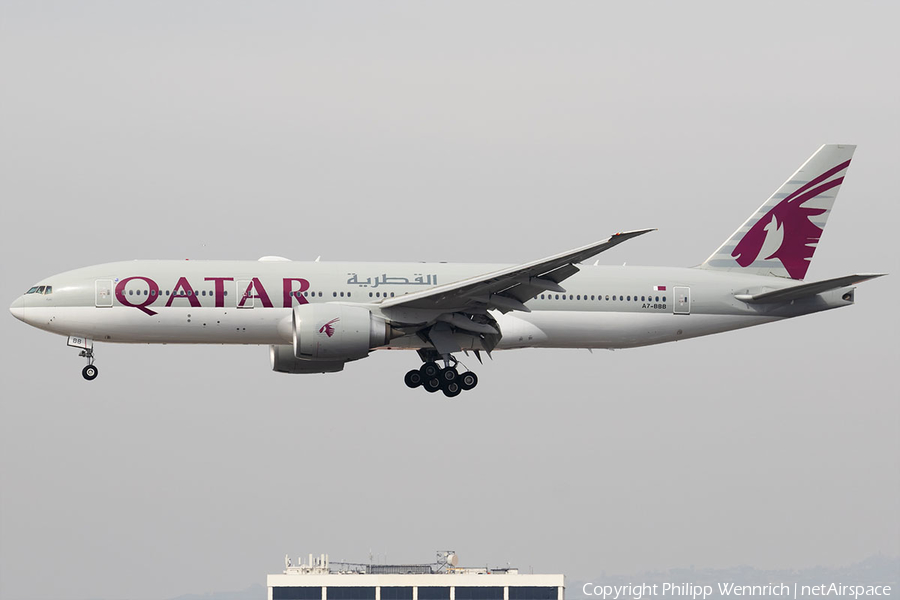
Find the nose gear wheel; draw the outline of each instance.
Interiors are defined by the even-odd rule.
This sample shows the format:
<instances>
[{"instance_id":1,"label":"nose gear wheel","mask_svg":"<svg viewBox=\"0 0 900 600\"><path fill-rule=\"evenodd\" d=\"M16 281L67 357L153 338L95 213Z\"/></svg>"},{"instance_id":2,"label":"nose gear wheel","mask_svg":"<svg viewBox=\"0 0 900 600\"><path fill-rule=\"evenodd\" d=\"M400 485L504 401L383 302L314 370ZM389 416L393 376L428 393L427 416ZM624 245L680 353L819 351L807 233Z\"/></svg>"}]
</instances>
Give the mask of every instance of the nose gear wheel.
<instances>
[{"instance_id":1,"label":"nose gear wheel","mask_svg":"<svg viewBox=\"0 0 900 600\"><path fill-rule=\"evenodd\" d=\"M99 369L94 364L94 357L92 349L84 349L79 354L80 357L86 358L88 364L82 370L82 375L85 380L92 381L99 375Z\"/></svg>"}]
</instances>

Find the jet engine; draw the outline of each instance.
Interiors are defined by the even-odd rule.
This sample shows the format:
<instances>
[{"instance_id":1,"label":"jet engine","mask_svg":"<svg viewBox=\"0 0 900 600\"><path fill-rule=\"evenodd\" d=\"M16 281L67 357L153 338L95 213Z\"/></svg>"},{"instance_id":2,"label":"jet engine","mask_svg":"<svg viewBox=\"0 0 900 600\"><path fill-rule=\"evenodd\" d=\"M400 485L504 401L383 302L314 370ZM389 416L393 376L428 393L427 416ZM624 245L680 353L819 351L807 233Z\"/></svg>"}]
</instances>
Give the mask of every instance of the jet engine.
<instances>
[{"instance_id":1,"label":"jet engine","mask_svg":"<svg viewBox=\"0 0 900 600\"><path fill-rule=\"evenodd\" d=\"M270 345L270 360L274 371L278 372L295 374L316 373L328 373L342 371L346 362L342 360L330 361L317 360L315 361L295 358L292 345Z\"/></svg>"},{"instance_id":2,"label":"jet engine","mask_svg":"<svg viewBox=\"0 0 900 600\"><path fill-rule=\"evenodd\" d=\"M333 303L327 304L307 304L293 307L293 351L296 358L308 361L349 361L366 357L371 349L385 345L394 337L401 336L383 318L375 316L368 309L358 306Z\"/></svg>"}]
</instances>

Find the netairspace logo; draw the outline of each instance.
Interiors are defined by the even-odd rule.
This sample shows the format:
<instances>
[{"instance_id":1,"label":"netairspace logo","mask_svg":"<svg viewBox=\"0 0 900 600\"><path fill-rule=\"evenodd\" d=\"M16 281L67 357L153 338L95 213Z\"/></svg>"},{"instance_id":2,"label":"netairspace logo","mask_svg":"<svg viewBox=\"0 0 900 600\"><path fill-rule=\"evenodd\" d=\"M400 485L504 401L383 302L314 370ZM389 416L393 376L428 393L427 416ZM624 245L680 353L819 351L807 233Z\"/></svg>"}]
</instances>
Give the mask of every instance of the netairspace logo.
<instances>
[{"instance_id":1,"label":"netairspace logo","mask_svg":"<svg viewBox=\"0 0 900 600\"><path fill-rule=\"evenodd\" d=\"M782 583L762 585L740 585L733 583L717 583L715 590L712 585L699 585L690 583L637 584L615 585L596 585L587 582L582 589L583 595L597 597L603 600L638 600L652 596L668 596L694 600L705 600L712 597L749 596L773 596L797 599L804 597L822 597L831 596L857 599L861 597L876 596L890 596L892 588L887 585L845 585L841 583L835 583L815 585L803 585L796 583L789 585Z\"/></svg>"}]
</instances>

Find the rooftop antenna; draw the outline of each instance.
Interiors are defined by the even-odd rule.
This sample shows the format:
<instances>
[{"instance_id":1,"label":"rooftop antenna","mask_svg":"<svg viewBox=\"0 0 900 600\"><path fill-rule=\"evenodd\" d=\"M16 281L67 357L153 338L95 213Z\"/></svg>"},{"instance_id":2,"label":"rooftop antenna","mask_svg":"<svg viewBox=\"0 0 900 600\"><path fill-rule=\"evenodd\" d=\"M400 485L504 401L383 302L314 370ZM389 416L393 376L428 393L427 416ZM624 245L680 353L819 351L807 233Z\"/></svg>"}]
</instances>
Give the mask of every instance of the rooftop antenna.
<instances>
[{"instance_id":1,"label":"rooftop antenna","mask_svg":"<svg viewBox=\"0 0 900 600\"><path fill-rule=\"evenodd\" d=\"M455 567L459 564L458 555L452 550L444 550L442 551L437 551L436 556L436 561L438 565L437 571L442 572L446 570L449 566Z\"/></svg>"}]
</instances>

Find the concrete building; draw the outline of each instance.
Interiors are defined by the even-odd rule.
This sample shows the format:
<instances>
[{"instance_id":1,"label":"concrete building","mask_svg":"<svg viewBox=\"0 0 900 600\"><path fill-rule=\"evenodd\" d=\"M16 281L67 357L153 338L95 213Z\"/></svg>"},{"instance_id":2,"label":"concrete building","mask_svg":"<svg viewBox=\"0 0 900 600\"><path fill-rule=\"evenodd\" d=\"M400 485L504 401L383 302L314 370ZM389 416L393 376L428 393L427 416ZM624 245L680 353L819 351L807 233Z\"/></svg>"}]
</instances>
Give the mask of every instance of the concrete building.
<instances>
[{"instance_id":1,"label":"concrete building","mask_svg":"<svg viewBox=\"0 0 900 600\"><path fill-rule=\"evenodd\" d=\"M294 565L289 557L285 557L285 570L280 574L267 575L268 600L564 600L564 574L521 574L516 568L458 567L456 554L451 551L441 551L435 563L398 565L330 562L327 555L309 556L309 562Z\"/></svg>"}]
</instances>

